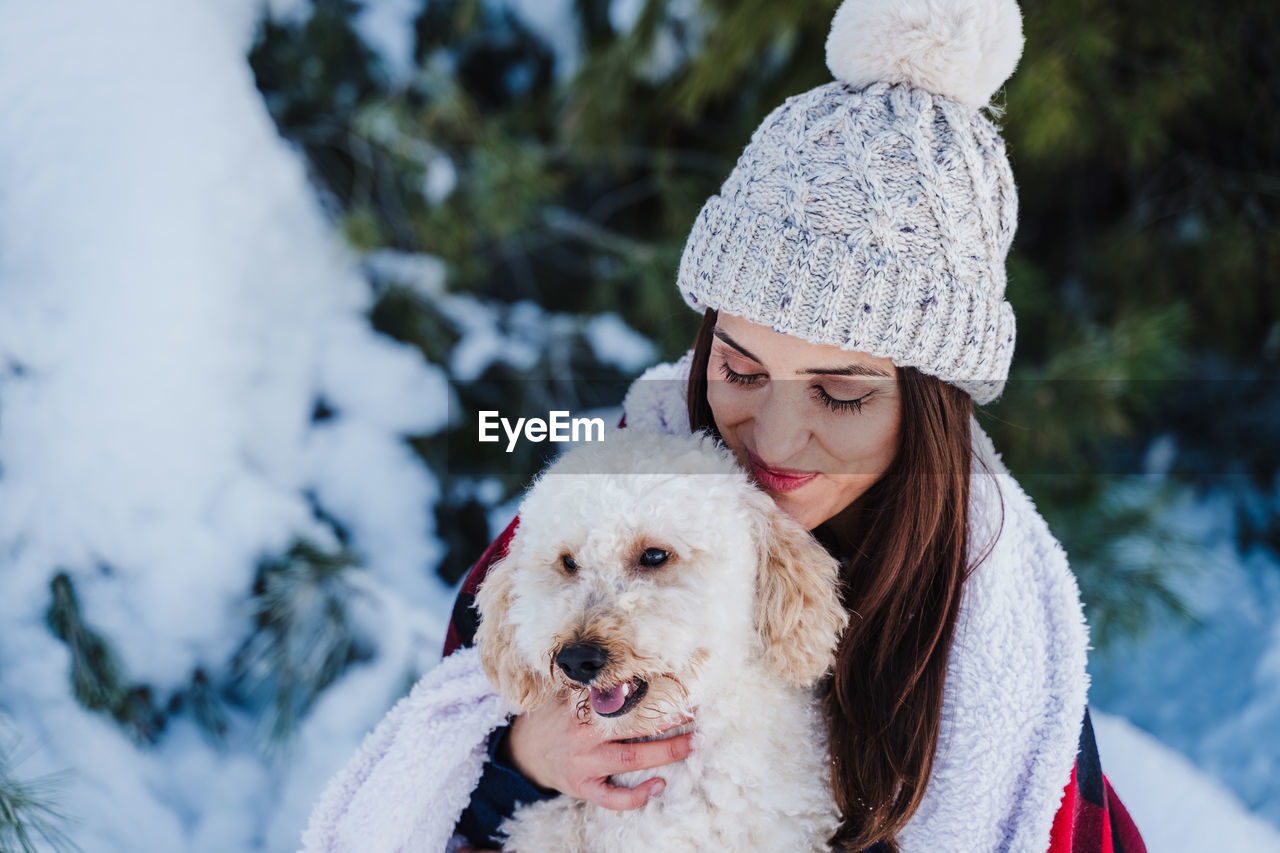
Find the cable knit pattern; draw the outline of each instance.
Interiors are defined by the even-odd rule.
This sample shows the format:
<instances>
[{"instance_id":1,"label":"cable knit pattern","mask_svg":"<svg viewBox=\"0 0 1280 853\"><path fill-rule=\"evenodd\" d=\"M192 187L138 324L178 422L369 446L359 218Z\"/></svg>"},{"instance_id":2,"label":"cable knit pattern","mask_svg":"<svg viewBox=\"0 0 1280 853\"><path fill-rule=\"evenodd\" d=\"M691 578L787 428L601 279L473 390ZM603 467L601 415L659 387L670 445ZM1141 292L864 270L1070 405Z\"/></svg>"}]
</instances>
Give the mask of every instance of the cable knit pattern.
<instances>
[{"instance_id":1,"label":"cable knit pattern","mask_svg":"<svg viewBox=\"0 0 1280 853\"><path fill-rule=\"evenodd\" d=\"M712 307L806 340L892 359L898 366L912 366L963 388L981 405L995 400L1004 388L1015 345L1015 323L1011 306L1005 299L1005 261L1016 227L1017 195L1002 139L985 115L952 99L904 84L875 83L859 89L835 80L785 100L757 128L719 193L708 198L696 220L682 254L677 282L685 303L698 312Z\"/></svg>"}]
</instances>

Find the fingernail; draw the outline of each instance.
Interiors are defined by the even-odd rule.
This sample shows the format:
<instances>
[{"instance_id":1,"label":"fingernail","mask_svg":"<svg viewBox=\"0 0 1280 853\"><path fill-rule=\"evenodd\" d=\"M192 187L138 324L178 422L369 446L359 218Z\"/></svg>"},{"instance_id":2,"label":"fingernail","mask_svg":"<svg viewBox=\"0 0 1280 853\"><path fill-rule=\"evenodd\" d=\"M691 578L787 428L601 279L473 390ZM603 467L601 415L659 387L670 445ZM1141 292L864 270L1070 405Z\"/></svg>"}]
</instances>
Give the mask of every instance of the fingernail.
<instances>
[{"instance_id":1,"label":"fingernail","mask_svg":"<svg viewBox=\"0 0 1280 853\"><path fill-rule=\"evenodd\" d=\"M664 780L658 779L653 788L652 794L655 796L661 794L665 790L666 784Z\"/></svg>"}]
</instances>

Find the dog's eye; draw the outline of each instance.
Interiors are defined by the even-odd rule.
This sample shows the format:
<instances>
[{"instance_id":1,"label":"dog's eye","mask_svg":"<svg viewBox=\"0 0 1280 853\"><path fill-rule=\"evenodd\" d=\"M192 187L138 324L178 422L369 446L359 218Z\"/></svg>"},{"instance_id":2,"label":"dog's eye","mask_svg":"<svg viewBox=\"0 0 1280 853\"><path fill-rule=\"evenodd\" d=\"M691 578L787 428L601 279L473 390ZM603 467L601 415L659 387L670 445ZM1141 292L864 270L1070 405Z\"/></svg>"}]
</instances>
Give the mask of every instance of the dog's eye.
<instances>
[{"instance_id":1,"label":"dog's eye","mask_svg":"<svg viewBox=\"0 0 1280 853\"><path fill-rule=\"evenodd\" d=\"M561 560L562 564L564 568L568 573L572 574L576 572L578 565L571 555L563 554Z\"/></svg>"},{"instance_id":2,"label":"dog's eye","mask_svg":"<svg viewBox=\"0 0 1280 853\"><path fill-rule=\"evenodd\" d=\"M648 548L642 554L639 561L641 566L651 568L663 565L669 559L669 553L663 549L657 548Z\"/></svg>"}]
</instances>

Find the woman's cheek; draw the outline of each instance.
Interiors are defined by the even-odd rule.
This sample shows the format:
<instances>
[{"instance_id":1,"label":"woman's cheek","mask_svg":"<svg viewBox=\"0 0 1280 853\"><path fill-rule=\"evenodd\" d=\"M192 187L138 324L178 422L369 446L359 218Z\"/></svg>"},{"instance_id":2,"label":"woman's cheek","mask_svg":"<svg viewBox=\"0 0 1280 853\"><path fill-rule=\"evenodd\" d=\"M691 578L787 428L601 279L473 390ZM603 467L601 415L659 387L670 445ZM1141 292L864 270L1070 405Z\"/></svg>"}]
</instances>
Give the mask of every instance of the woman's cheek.
<instances>
[{"instance_id":1,"label":"woman's cheek","mask_svg":"<svg viewBox=\"0 0 1280 853\"><path fill-rule=\"evenodd\" d=\"M707 400L717 423L720 427L724 428L742 419L740 412L742 401L737 398L741 395L735 388L725 387L730 384L722 380L713 380L708 382Z\"/></svg>"}]
</instances>

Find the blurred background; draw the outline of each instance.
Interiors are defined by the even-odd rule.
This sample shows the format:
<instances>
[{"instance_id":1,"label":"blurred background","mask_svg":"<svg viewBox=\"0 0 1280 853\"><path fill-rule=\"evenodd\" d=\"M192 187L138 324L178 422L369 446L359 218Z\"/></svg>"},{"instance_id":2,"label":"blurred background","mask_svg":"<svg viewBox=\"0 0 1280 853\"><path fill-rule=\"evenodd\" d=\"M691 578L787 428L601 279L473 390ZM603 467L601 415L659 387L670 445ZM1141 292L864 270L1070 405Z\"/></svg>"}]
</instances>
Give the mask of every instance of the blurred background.
<instances>
[{"instance_id":1,"label":"blurred background","mask_svg":"<svg viewBox=\"0 0 1280 853\"><path fill-rule=\"evenodd\" d=\"M0 851L293 851L319 791L391 705L437 662L457 582L509 519L550 446L523 443L509 456L475 442L475 410L534 417L558 408L616 419L629 381L689 348L698 322L673 285L683 242L704 199L718 190L758 122L787 96L830 80L822 51L836 0L196 0L56 3L7 3L0 24L0 526ZM1019 326L1011 383L978 417L1065 547L1081 583L1092 633L1090 695L1104 768L1153 850L1280 850L1280 103L1280 6L1269 0L1022 0L1026 49L993 114L1007 141L1022 205L1008 283Z\"/></svg>"}]
</instances>

